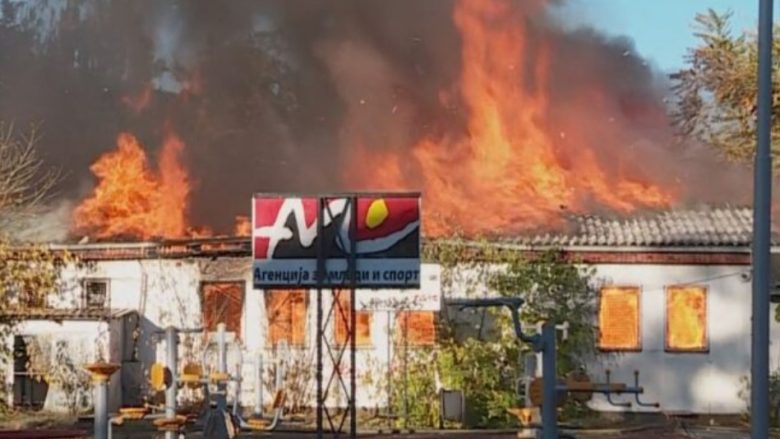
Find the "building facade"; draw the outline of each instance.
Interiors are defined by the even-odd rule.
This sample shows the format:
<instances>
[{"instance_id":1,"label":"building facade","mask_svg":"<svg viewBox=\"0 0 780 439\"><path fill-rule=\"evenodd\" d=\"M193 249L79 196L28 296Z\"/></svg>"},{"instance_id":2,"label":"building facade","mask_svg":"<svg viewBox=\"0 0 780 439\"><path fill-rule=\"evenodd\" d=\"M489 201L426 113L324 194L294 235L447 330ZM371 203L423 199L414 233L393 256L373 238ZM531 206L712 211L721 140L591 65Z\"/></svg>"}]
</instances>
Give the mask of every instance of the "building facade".
<instances>
[{"instance_id":1,"label":"building facade","mask_svg":"<svg viewBox=\"0 0 780 439\"><path fill-rule=\"evenodd\" d=\"M661 408L615 407L599 396L590 401L596 410L657 410L703 414L737 414L746 409L747 400L741 395L750 369L750 312L751 308L750 211L726 208L691 212L670 212L619 221L583 217L569 234L542 235L491 244L506 250L532 254L546 248L559 248L575 261L595 268L599 292L598 314L593 319L599 330L598 357L588 366L592 379L602 381L608 368L613 380L632 383L638 370L645 400L660 403ZM182 336L179 363L202 361L204 345L213 350L213 333L218 322L226 323L232 345L228 364L245 378L240 392L243 406L254 405L254 370L261 356L267 364L283 355L300 382L289 384L288 405L313 406L316 329L316 292L308 290L261 291L252 289L250 240L245 238L145 243L100 243L62 246L86 263L64 269L61 291L35 316L29 316L19 329L19 336L7 343L79 346L80 357L70 360L75 364L100 357L122 364L122 370L112 379L112 408L140 404L149 391L145 377L151 364L164 361L166 347L158 332L170 325L182 328L204 327L205 335ZM436 340L436 308L394 311L360 305L357 317L356 341L359 383L368 375L385 374L398 346L402 323L409 322L405 340L410 346L432 345ZM18 403L53 408L63 405L62 391L53 388L33 390L24 373L8 365L7 383ZM465 296L467 290L456 282L442 287L440 276L446 276L435 261L425 261L422 293L433 301ZM360 407L382 407L387 400L382 387L358 384L357 402ZM328 328L335 345L346 340L345 327L338 320ZM772 370L779 368L780 352L775 344L771 348ZM328 291L324 300L348 300L348 295ZM373 292L358 292L358 302L365 301ZM265 403L272 398L270 383L266 383ZM772 337L780 336L780 327L773 322ZM339 394L334 394L328 404L340 404ZM51 356L62 355L63 350L51 349Z\"/></svg>"}]
</instances>

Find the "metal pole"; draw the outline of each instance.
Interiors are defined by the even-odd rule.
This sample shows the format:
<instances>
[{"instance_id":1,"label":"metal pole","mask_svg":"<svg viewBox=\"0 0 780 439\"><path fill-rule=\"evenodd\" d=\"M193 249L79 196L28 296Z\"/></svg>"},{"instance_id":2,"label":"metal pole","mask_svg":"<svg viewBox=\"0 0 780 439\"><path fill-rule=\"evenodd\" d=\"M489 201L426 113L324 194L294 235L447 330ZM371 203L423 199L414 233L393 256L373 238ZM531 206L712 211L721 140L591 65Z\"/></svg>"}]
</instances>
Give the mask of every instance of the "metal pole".
<instances>
[{"instance_id":1,"label":"metal pole","mask_svg":"<svg viewBox=\"0 0 780 439\"><path fill-rule=\"evenodd\" d=\"M101 379L94 379L94 395L95 399L94 406L94 435L95 439L106 439L108 436L108 385L107 380Z\"/></svg>"},{"instance_id":2,"label":"metal pole","mask_svg":"<svg viewBox=\"0 0 780 439\"><path fill-rule=\"evenodd\" d=\"M388 310L387 313L387 390L387 411L388 429L392 431L393 419L391 415L395 415L395 411L393 407L393 353L392 349L394 320L393 311Z\"/></svg>"},{"instance_id":3,"label":"metal pole","mask_svg":"<svg viewBox=\"0 0 780 439\"><path fill-rule=\"evenodd\" d=\"M408 430L409 407L408 392L408 327L409 313L405 311L404 317L403 340L404 341L403 348L403 358L404 394L404 422L403 420L404 430Z\"/></svg>"},{"instance_id":4,"label":"metal pole","mask_svg":"<svg viewBox=\"0 0 780 439\"><path fill-rule=\"evenodd\" d=\"M260 419L263 415L263 390L263 368L264 368L262 352L258 352L257 355L255 375L255 399L254 416Z\"/></svg>"},{"instance_id":5,"label":"metal pole","mask_svg":"<svg viewBox=\"0 0 780 439\"><path fill-rule=\"evenodd\" d=\"M316 281L317 287L317 299L316 318L317 322L316 345L316 380L317 384L316 393L316 439L323 439L323 360L322 356L323 352L323 338L324 334L323 325L323 314L322 285L325 280L326 269L324 249L323 223L324 219L323 211L324 207L324 202L323 198L318 198L317 225L317 277Z\"/></svg>"},{"instance_id":6,"label":"metal pole","mask_svg":"<svg viewBox=\"0 0 780 439\"><path fill-rule=\"evenodd\" d=\"M769 298L770 276L769 270L771 223L771 195L772 175L771 142L772 92L773 0L759 0L758 52L759 60L758 70L757 121L757 149L755 157L754 180L754 206L753 272L751 374L751 438L756 439L767 439L769 431L769 311L770 303Z\"/></svg>"},{"instance_id":7,"label":"metal pole","mask_svg":"<svg viewBox=\"0 0 780 439\"><path fill-rule=\"evenodd\" d=\"M356 303L357 269L356 265L357 249L357 196L352 196L350 202L350 251L349 260L350 288L350 327L351 331L350 346L350 438L355 439L357 430L356 371L356 339L357 335L356 318Z\"/></svg>"},{"instance_id":8,"label":"metal pole","mask_svg":"<svg viewBox=\"0 0 780 439\"><path fill-rule=\"evenodd\" d=\"M226 337L226 327L225 323L219 323L217 326L218 361L218 371L221 375L227 372L227 360ZM217 408L222 411L227 411L227 383L223 381L220 381L217 386L218 391L217 404Z\"/></svg>"},{"instance_id":9,"label":"metal pole","mask_svg":"<svg viewBox=\"0 0 780 439\"><path fill-rule=\"evenodd\" d=\"M556 368L556 330L554 322L545 322L542 328L543 384L542 419L542 439L558 439L557 423L556 392L557 383Z\"/></svg>"},{"instance_id":10,"label":"metal pole","mask_svg":"<svg viewBox=\"0 0 780 439\"><path fill-rule=\"evenodd\" d=\"M165 396L165 414L167 419L174 419L176 415L177 405L177 392L178 386L177 379L178 335L176 329L172 326L168 326L165 331L167 352L167 366L171 374L171 385L166 389ZM165 431L165 439L176 439L177 434L173 431Z\"/></svg>"}]
</instances>

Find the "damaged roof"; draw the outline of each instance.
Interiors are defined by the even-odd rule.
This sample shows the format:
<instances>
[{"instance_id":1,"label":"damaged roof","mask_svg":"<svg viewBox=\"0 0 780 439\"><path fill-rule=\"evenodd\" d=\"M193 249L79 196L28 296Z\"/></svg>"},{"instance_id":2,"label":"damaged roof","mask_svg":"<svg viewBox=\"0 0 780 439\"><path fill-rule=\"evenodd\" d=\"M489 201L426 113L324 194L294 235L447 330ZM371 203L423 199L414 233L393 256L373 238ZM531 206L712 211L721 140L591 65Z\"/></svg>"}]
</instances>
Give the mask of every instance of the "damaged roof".
<instances>
[{"instance_id":1,"label":"damaged roof","mask_svg":"<svg viewBox=\"0 0 780 439\"><path fill-rule=\"evenodd\" d=\"M493 240L496 244L536 248L605 248L652 248L656 249L709 247L713 248L749 248L752 238L752 209L748 207L704 207L696 209L676 209L638 214L622 218L590 215L571 218L567 230L559 232L531 233ZM164 240L156 242L104 242L55 246L60 249L65 249L87 260L112 259L135 259L213 257L250 257L252 250L250 237L232 237L177 240ZM780 242L775 234L774 243Z\"/></svg>"},{"instance_id":2,"label":"damaged roof","mask_svg":"<svg viewBox=\"0 0 780 439\"><path fill-rule=\"evenodd\" d=\"M515 237L506 241L515 244L533 246L572 247L741 247L750 246L752 239L752 209L748 207L730 207L705 207L697 209L683 209L644 213L621 218L609 218L594 216L582 216L573 218L568 231L561 233L547 233ZM775 233L772 241L777 242Z\"/></svg>"}]
</instances>

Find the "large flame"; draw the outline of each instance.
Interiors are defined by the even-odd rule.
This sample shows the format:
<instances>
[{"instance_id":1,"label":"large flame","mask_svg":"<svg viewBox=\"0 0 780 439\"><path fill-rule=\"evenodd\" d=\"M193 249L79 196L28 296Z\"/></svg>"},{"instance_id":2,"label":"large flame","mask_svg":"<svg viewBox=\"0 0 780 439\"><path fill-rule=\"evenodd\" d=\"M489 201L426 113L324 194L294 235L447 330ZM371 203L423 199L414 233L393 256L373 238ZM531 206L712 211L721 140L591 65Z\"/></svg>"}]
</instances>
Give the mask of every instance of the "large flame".
<instances>
[{"instance_id":1,"label":"large flame","mask_svg":"<svg viewBox=\"0 0 780 439\"><path fill-rule=\"evenodd\" d=\"M243 215L238 215L235 219L233 234L236 236L251 236L252 232L250 217Z\"/></svg>"},{"instance_id":2,"label":"large flame","mask_svg":"<svg viewBox=\"0 0 780 439\"><path fill-rule=\"evenodd\" d=\"M699 286L678 286L667 289L667 320L666 343L667 348L672 350L693 351L707 350L707 338L706 289Z\"/></svg>"},{"instance_id":3,"label":"large flame","mask_svg":"<svg viewBox=\"0 0 780 439\"><path fill-rule=\"evenodd\" d=\"M149 165L145 151L135 137L127 133L120 134L117 139L117 149L104 154L90 168L99 181L91 195L80 204L74 213L74 224L77 230L99 237L109 237L125 235L144 238L155 237L181 237L187 235L189 231L186 214L191 187L187 172L181 162L181 155L185 144L169 129L160 152L158 170L153 170Z\"/></svg>"},{"instance_id":4,"label":"large flame","mask_svg":"<svg viewBox=\"0 0 780 439\"><path fill-rule=\"evenodd\" d=\"M462 0L455 7L454 21L462 36L462 67L458 89L468 117L466 134L456 138L424 139L414 146L411 159L400 150L378 151L361 148L355 153L357 178L363 185L381 189L421 189L424 197L424 233L432 236L459 232L471 235L554 226L562 217L562 211L585 212L597 205L626 213L641 207L667 206L674 200L674 194L640 178L626 167L604 162L584 140L565 139L565 133L545 129L544 122L549 110L549 48L543 43L528 41L524 21L508 2L483 0ZM591 95L595 106L600 91L595 89ZM366 162L377 163L372 168Z\"/></svg>"}]
</instances>

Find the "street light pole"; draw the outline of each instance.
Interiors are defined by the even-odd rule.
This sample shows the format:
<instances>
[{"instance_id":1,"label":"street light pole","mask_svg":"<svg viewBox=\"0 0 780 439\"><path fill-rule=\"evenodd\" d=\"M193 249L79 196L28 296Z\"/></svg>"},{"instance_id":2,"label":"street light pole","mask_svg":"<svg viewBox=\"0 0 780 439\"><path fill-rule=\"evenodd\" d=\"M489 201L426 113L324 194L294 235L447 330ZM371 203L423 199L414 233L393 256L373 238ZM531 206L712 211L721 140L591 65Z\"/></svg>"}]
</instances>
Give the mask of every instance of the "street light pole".
<instances>
[{"instance_id":1,"label":"street light pole","mask_svg":"<svg viewBox=\"0 0 780 439\"><path fill-rule=\"evenodd\" d=\"M754 229L752 262L753 266L752 323L751 369L751 439L767 439L769 432L769 399L768 395L769 379L769 339L770 275L769 270L771 227L771 186L772 182L771 143L772 95L772 52L773 0L759 0L758 51L759 61L758 65L757 124L757 148L755 156L754 181L753 225Z\"/></svg>"}]
</instances>

